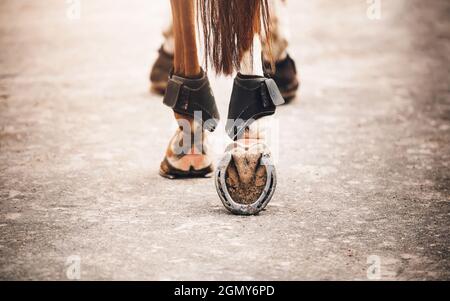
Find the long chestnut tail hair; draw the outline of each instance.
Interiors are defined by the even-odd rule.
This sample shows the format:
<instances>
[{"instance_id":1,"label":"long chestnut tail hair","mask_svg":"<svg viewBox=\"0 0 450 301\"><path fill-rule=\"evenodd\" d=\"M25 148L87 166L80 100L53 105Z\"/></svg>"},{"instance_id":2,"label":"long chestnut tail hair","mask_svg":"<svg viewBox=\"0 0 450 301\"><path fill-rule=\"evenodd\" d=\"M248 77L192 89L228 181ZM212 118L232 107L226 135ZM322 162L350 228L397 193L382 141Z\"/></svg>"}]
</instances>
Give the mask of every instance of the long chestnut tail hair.
<instances>
[{"instance_id":1,"label":"long chestnut tail hair","mask_svg":"<svg viewBox=\"0 0 450 301\"><path fill-rule=\"evenodd\" d=\"M203 26L203 31L205 58L206 69L210 61L218 74L222 73L228 75L232 74L234 70L239 70L241 60L245 52L249 51L253 56L253 38L257 33L262 41L264 40L270 52L270 17L268 0L197 0L197 15Z\"/></svg>"}]
</instances>

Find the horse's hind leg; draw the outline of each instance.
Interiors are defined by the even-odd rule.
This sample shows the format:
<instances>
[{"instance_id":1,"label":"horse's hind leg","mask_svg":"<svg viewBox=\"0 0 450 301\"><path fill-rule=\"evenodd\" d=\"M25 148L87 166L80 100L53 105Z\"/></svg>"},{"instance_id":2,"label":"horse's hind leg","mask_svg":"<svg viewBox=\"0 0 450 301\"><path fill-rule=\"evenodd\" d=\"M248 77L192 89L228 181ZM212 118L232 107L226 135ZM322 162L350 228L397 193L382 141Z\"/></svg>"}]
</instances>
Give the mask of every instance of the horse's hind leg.
<instances>
[{"instance_id":1,"label":"horse's hind leg","mask_svg":"<svg viewBox=\"0 0 450 301\"><path fill-rule=\"evenodd\" d=\"M300 85L295 62L288 52L288 47L289 25L287 12L286 1L276 0L271 0L270 5L271 27L270 25L271 47L267 47L267 43L263 43L263 51L265 58L265 71L276 83L286 103L294 99L297 94ZM270 64L267 60L270 55L273 59L275 68L271 68Z\"/></svg>"},{"instance_id":2,"label":"horse's hind leg","mask_svg":"<svg viewBox=\"0 0 450 301\"><path fill-rule=\"evenodd\" d=\"M212 171L212 164L205 145L205 128L211 131L215 128L219 116L206 74L201 70L197 55L195 20L195 10L194 0L171 0L173 20L173 31L175 40L174 63L173 74L170 75L166 92L164 98L164 103L172 108L179 126L167 148L165 157L160 167L160 175L170 178L187 177L203 177L209 175Z\"/></svg>"},{"instance_id":3,"label":"horse's hind leg","mask_svg":"<svg viewBox=\"0 0 450 301\"><path fill-rule=\"evenodd\" d=\"M172 20L170 16L170 22L167 26L162 33L164 40L158 51L158 56L151 68L149 77L150 83L150 91L164 96L165 91L167 87L167 83L170 71L173 69L174 51L175 45Z\"/></svg>"}]
</instances>

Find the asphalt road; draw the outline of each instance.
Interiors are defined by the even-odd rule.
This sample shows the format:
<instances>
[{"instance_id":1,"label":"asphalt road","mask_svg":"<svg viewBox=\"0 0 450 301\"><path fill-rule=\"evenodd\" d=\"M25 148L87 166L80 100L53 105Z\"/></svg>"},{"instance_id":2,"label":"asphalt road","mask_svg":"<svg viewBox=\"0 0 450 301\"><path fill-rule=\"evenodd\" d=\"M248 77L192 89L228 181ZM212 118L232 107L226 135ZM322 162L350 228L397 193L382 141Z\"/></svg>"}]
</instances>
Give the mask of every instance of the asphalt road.
<instances>
[{"instance_id":1,"label":"asphalt road","mask_svg":"<svg viewBox=\"0 0 450 301\"><path fill-rule=\"evenodd\" d=\"M161 98L148 92L148 73L162 39L160 32L167 19L168 8L163 1L82 1L80 19L72 18L66 1L9 1L0 2L0 279L78 279L77 270L81 279L198 280L284 280L359 279L450 279L450 22L450 2L443 0L424 1L412 0L382 1L380 20L368 18L366 1L354 0L291 1L289 11L291 22L290 54L297 60L302 83L300 98L278 110L279 132L278 188L268 208L258 216L242 217L229 214L220 203L212 179L172 181L160 177L157 172L167 143L175 128L170 110L162 104ZM231 90L231 79L210 77L223 117ZM223 142L224 133L223 124L211 138ZM218 160L224 144L213 149Z\"/></svg>"}]
</instances>

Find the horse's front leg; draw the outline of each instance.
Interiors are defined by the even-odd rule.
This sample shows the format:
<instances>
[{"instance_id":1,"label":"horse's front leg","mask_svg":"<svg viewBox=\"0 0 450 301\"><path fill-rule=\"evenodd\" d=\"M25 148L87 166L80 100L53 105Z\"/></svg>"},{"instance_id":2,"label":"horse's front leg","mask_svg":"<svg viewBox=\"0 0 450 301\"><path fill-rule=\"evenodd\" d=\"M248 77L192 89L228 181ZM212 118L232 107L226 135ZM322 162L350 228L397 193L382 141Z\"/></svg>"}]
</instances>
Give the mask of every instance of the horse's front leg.
<instances>
[{"instance_id":1,"label":"horse's front leg","mask_svg":"<svg viewBox=\"0 0 450 301\"><path fill-rule=\"evenodd\" d=\"M187 177L201 177L208 176L212 171L212 163L205 145L205 133L204 128L210 131L214 130L217 124L219 116L213 95L206 75L200 67L197 52L195 22L195 9L194 0L171 0L175 44L173 73L170 75L164 99L164 103L172 108L179 127L170 141L166 151L165 157L160 166L160 175L170 178Z\"/></svg>"},{"instance_id":2,"label":"horse's front leg","mask_svg":"<svg viewBox=\"0 0 450 301\"><path fill-rule=\"evenodd\" d=\"M271 117L275 112L275 106L283 103L284 101L274 81L264 76L262 66L260 41L255 36L252 57L249 52L244 55L240 65L240 72L236 75L229 107L226 129L230 138L234 140L227 148L224 156L220 162L216 174L216 185L220 198L227 209L236 214L242 214L246 215L255 214L263 210L270 200L275 190L276 182L276 176L273 157L267 145L267 138L270 133Z\"/></svg>"}]
</instances>

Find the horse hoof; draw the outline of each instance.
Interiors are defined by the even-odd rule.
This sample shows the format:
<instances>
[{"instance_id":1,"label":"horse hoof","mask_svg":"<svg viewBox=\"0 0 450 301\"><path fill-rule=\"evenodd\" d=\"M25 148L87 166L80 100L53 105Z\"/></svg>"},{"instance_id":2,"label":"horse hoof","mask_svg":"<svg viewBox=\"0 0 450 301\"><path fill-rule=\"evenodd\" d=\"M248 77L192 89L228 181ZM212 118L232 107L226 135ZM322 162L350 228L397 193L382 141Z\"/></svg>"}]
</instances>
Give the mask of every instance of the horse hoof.
<instances>
[{"instance_id":1,"label":"horse hoof","mask_svg":"<svg viewBox=\"0 0 450 301\"><path fill-rule=\"evenodd\" d=\"M276 185L276 173L271 154L266 145L258 142L251 145L246 145L236 142L234 142L227 147L224 157L220 161L215 173L215 183L218 194L224 206L231 212L238 215L255 215L265 208L271 199L274 193Z\"/></svg>"},{"instance_id":2,"label":"horse hoof","mask_svg":"<svg viewBox=\"0 0 450 301\"><path fill-rule=\"evenodd\" d=\"M176 168L172 166L165 157L160 166L159 175L165 178L170 179L175 179L198 178L211 178L213 171L213 167L210 165L204 168L199 169L195 169L191 167L189 170L181 170Z\"/></svg>"}]
</instances>

